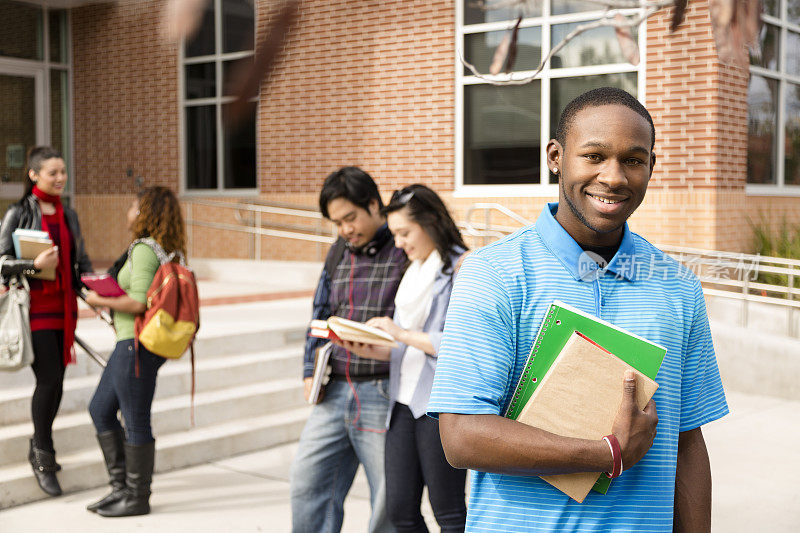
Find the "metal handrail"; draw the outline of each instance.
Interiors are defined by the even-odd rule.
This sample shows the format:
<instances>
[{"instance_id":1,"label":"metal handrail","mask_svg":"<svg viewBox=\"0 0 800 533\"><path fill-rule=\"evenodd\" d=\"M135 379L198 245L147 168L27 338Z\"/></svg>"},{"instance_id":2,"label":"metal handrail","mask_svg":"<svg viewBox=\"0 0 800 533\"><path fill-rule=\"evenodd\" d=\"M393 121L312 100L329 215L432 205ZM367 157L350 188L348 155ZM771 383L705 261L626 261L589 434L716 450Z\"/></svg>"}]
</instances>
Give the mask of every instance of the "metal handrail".
<instances>
[{"instance_id":1,"label":"metal handrail","mask_svg":"<svg viewBox=\"0 0 800 533\"><path fill-rule=\"evenodd\" d=\"M669 245L663 245L658 248L688 266L699 278L703 286L704 294L742 301L741 326L747 326L749 313L748 303L753 302L773 304L787 308L788 314L788 334L794 337L794 310L800 308L800 289L795 287L795 279L800 279L800 260L776 257L702 249ZM506 235L520 228L494 225L491 220L494 211L517 221L522 225L529 225L530 221L501 204L495 203L477 203L467 208L464 226L469 235L481 237L486 245L489 238ZM786 286L756 282L756 277L759 272L786 276L787 280ZM483 224L476 224L471 221L473 214L480 210L484 211ZM694 263L700 267L696 271L688 263ZM719 277L722 269L727 277Z\"/></svg>"},{"instance_id":2,"label":"metal handrail","mask_svg":"<svg viewBox=\"0 0 800 533\"><path fill-rule=\"evenodd\" d=\"M724 297L743 301L742 322L745 326L747 322L747 302L757 302L775 304L788 308L790 314L800 306L800 288L795 287L795 279L800 279L800 260L669 245L657 247L694 271L703 284L704 294ZM322 222L323 218L316 208L286 204L247 201L237 202L225 202L196 199L183 199L187 206L187 225L248 233L254 235L254 257L260 260L260 235L329 244L335 241L335 235L324 235L325 228L304 226L264 221L261 215L269 214L307 218ZM482 239L485 246L492 239L501 238L533 222L500 203L478 202L468 207L465 213L465 220L457 224L466 235ZM234 224L196 220L192 216L192 205L234 209ZM753 274L754 267L759 272L787 276L787 285L778 285L758 282ZM494 224L491 217L496 213L517 222L520 226ZM483 211L483 221L477 222L472 220L476 213ZM793 321L790 315L789 319L790 329ZM725 275L721 277L719 272L724 270Z\"/></svg>"},{"instance_id":3,"label":"metal handrail","mask_svg":"<svg viewBox=\"0 0 800 533\"><path fill-rule=\"evenodd\" d=\"M195 226L250 234L253 238L253 255L256 260L261 260L261 236L281 238L326 244L334 243L335 239L321 224L325 220L317 209L285 203L259 203L252 201L226 202L191 198L185 198L181 200L186 206L186 222L190 248L193 237L192 227ZM194 215L196 206L233 210L234 223L216 222L197 219ZM266 222L262 219L264 214L299 217L317 220L321 225L316 226L305 226Z\"/></svg>"}]
</instances>

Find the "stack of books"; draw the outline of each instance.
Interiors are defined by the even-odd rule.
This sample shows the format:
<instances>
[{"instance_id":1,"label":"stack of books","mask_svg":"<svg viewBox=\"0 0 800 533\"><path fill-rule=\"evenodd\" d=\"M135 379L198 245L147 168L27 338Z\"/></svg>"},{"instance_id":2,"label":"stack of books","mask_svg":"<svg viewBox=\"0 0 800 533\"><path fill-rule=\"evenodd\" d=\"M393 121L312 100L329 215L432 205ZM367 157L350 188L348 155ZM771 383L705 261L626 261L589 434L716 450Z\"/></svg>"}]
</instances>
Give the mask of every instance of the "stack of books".
<instances>
[{"instance_id":1,"label":"stack of books","mask_svg":"<svg viewBox=\"0 0 800 533\"><path fill-rule=\"evenodd\" d=\"M595 440L612 433L613 423L623 398L623 382L626 369L634 370L637 383L637 404L642 410L652 397L658 386L654 380L666 353L665 348L559 301L555 301L549 308L541 324L522 374L505 414L509 418L562 436ZM588 473L539 476L581 504L592 489L605 495L612 481L603 473Z\"/></svg>"},{"instance_id":2,"label":"stack of books","mask_svg":"<svg viewBox=\"0 0 800 533\"><path fill-rule=\"evenodd\" d=\"M48 233L44 231L25 229L15 229L12 236L15 252L17 259L26 259L33 260L41 253L53 247L53 243ZM55 268L50 269L43 269L29 277L47 280L55 280L56 272Z\"/></svg>"}]
</instances>

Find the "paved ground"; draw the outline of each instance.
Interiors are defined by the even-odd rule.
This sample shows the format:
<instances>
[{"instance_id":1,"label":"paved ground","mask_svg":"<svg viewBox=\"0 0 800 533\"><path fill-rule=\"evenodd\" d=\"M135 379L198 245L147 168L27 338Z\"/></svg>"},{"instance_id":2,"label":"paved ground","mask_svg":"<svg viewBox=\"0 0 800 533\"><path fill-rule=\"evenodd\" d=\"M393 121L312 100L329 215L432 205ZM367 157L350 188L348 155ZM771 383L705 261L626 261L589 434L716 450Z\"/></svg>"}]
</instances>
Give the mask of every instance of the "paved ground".
<instances>
[{"instance_id":1,"label":"paved ground","mask_svg":"<svg viewBox=\"0 0 800 533\"><path fill-rule=\"evenodd\" d=\"M290 532L290 510L288 494L288 471L295 446L291 445L156 476L152 500L153 515L121 519L103 519L85 511L83 506L104 494L104 489L97 489L31 504L0 512L0 533L25 533L42 531L75 532L129 532L150 531L203 533L208 532ZM768 397L729 393L731 415L706 427L704 432L711 457L714 483L713 531L722 533L748 531L776 533L796 532L800 523L800 494L795 490L800 474L800 402L791 402ZM366 532L369 512L368 489L363 475L359 475L346 504L344 532ZM430 510L424 509L431 530L436 531Z\"/></svg>"}]
</instances>

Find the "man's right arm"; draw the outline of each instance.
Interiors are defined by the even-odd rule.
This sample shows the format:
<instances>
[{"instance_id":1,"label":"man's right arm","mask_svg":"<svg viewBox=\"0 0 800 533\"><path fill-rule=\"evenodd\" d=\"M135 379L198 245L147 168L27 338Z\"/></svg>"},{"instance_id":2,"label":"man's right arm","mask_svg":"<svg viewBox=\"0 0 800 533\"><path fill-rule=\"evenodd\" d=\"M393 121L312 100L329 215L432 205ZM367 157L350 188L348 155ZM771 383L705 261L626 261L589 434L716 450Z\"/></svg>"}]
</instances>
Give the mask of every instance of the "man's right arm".
<instances>
[{"instance_id":1,"label":"man's right arm","mask_svg":"<svg viewBox=\"0 0 800 533\"><path fill-rule=\"evenodd\" d=\"M330 317L330 308L329 304L330 288L330 279L326 270L323 268L313 299L312 312L312 319L325 320ZM308 335L310 328L308 328L304 352L303 379L309 382L312 377L314 369L315 355L316 350L326 342L325 340Z\"/></svg>"},{"instance_id":2,"label":"man's right arm","mask_svg":"<svg viewBox=\"0 0 800 533\"><path fill-rule=\"evenodd\" d=\"M440 416L440 431L443 447L448 461L455 467L511 475L544 475L580 472L610 472L613 468L612 456L608 445L602 440L589 440L564 437L496 415L488 414L455 414L442 412ZM635 404L636 381L632 379L626 378L623 384L624 392L623 400L614 423L613 432L620 444L624 469L629 468L639 461L651 447L656 434L656 427L658 420L655 404L652 400L642 411Z\"/></svg>"}]
</instances>

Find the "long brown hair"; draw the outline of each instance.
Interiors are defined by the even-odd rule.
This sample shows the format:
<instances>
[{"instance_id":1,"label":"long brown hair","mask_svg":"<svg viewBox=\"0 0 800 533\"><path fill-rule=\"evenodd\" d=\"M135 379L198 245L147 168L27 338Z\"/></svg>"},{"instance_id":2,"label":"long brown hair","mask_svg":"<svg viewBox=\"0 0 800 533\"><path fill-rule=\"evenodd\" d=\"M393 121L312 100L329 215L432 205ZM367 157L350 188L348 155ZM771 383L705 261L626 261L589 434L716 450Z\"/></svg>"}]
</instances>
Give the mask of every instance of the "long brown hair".
<instances>
[{"instance_id":1,"label":"long brown hair","mask_svg":"<svg viewBox=\"0 0 800 533\"><path fill-rule=\"evenodd\" d=\"M132 229L135 239L151 237L168 253L180 252L186 256L186 239L185 228L179 201L173 191L165 187L159 186L145 188L139 195L139 213Z\"/></svg>"}]
</instances>

